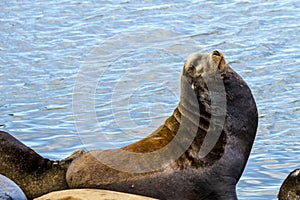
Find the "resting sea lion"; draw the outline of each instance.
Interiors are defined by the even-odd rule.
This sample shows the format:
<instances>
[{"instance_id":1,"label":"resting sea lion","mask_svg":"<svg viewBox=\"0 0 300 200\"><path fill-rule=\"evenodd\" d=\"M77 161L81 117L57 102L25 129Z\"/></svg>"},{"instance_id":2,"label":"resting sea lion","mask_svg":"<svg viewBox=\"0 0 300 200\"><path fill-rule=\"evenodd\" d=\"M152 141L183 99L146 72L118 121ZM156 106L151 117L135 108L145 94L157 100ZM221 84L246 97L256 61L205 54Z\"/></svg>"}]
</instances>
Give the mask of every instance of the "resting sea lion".
<instances>
[{"instance_id":1,"label":"resting sea lion","mask_svg":"<svg viewBox=\"0 0 300 200\"><path fill-rule=\"evenodd\" d=\"M300 200L300 169L295 169L297 170L292 171L285 180L282 185L279 192L278 197L279 200Z\"/></svg>"},{"instance_id":2,"label":"resting sea lion","mask_svg":"<svg viewBox=\"0 0 300 200\"><path fill-rule=\"evenodd\" d=\"M164 124L147 137L137 142L119 149L93 151L76 155L75 161L72 158L62 162L56 162L43 158L8 134L0 131L0 172L15 181L23 190L29 199L51 191L68 188L94 188L107 189L136 194L162 199L237 199L236 190L236 185L243 171L249 156L256 133L258 118L256 104L249 88L242 78L226 64L223 54L219 51L214 51L209 54L194 54L189 56L184 66L181 78L181 94L180 101L172 116L167 119ZM33 190L34 186L37 191Z\"/></svg>"},{"instance_id":3,"label":"resting sea lion","mask_svg":"<svg viewBox=\"0 0 300 200\"><path fill-rule=\"evenodd\" d=\"M66 172L69 165L73 158L71 156L65 160L59 161L52 161L43 157L39 155L33 150L26 146L6 132L0 131L0 174L2 174L14 181L23 191L26 195L28 199L31 199L42 195L52 191L66 189L68 188L65 177ZM74 153L73 157L77 157Z\"/></svg>"},{"instance_id":4,"label":"resting sea lion","mask_svg":"<svg viewBox=\"0 0 300 200\"><path fill-rule=\"evenodd\" d=\"M67 181L70 188L96 188L107 189L143 195L161 199L222 199L226 200L237 199L236 191L236 185L245 167L256 133L258 121L258 113L254 99L249 88L242 78L226 64L223 54L219 51L214 51L209 54L194 54L189 56L183 68L181 83L181 94L180 101L172 116L167 119L164 124L146 138L120 149L93 151L83 154L73 161L67 171ZM206 143L210 143L214 146L210 150ZM204 151L201 146L207 146ZM226 100L224 105L221 99ZM222 123L222 114L225 119ZM216 142L210 141L216 138ZM221 133L216 133L217 129Z\"/></svg>"}]
</instances>

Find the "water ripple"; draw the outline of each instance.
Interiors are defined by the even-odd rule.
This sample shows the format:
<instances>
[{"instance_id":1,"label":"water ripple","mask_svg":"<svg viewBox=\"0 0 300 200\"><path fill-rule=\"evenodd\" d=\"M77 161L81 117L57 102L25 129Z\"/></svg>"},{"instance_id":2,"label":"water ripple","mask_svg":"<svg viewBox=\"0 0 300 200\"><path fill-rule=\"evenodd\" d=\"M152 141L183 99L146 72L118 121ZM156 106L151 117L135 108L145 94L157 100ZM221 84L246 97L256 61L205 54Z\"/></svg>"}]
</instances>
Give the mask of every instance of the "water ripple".
<instances>
[{"instance_id":1,"label":"water ripple","mask_svg":"<svg viewBox=\"0 0 300 200\"><path fill-rule=\"evenodd\" d=\"M123 130L131 127L123 127L116 122L115 115L126 117L118 123L124 124L129 117L137 127L141 127L146 135L158 126L158 121L162 122L172 111L178 101L179 75L187 53L196 51L207 52L213 49L220 49L225 53L228 63L247 81L253 92L259 111L259 122L258 133L249 162L238 186L239 199L275 199L281 182L292 169L299 167L300 115L300 103L299 99L300 87L300 55L299 2L295 0L273 1L240 1L214 2L190 0L186 1L138 1L132 2L124 0L108 1L80 1L76 0L50 1L0 1L0 81L1 95L0 110L1 114L0 128L10 132L43 155L55 159L61 159L77 148L109 148L108 142L116 147L125 145L145 136L137 133L136 137L125 135ZM142 29L145 36L138 38L128 38L127 44L133 44L133 48L122 46L126 54L119 54L120 49L114 49L110 55L113 61L99 80L95 95L98 124L85 124L98 130L98 134L82 133L87 139L83 144L75 127L72 108L72 97L74 86L77 74L92 50L119 34L142 35L136 31ZM102 62L111 63L111 59L96 55ZM159 32L149 35L151 30L163 28L165 32ZM185 41L194 42L189 48L183 49ZM150 37L155 38L152 46L145 42ZM152 67L140 67L152 62ZM114 103L121 106L114 110ZM119 95L113 96L114 91L118 91ZM183 52L180 56L172 52ZM82 101L82 106L89 102Z\"/></svg>"}]
</instances>

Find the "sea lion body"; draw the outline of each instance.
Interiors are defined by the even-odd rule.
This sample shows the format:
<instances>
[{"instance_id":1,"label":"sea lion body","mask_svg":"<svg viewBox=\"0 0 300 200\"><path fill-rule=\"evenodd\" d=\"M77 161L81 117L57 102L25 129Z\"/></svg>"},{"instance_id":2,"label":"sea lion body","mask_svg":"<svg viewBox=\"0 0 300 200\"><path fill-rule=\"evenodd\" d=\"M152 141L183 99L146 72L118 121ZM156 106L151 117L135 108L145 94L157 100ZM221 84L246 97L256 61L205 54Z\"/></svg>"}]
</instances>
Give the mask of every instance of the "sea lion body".
<instances>
[{"instance_id":1,"label":"sea lion body","mask_svg":"<svg viewBox=\"0 0 300 200\"><path fill-rule=\"evenodd\" d=\"M214 51L209 54L194 54L188 58L183 68L181 79L181 94L180 101L172 116L167 119L163 125L147 137L137 142L119 149L109 150L99 150L78 154L65 161L56 162L44 158L5 132L0 132L0 172L14 181L22 188L28 198L33 198L52 191L70 188L92 188L107 189L152 197L163 200L168 199L206 199L223 200L237 199L236 190L236 185L243 171L250 153L256 133L258 118L256 104L249 88L242 78L226 64L223 54L219 51Z\"/></svg>"},{"instance_id":2,"label":"sea lion body","mask_svg":"<svg viewBox=\"0 0 300 200\"><path fill-rule=\"evenodd\" d=\"M189 57L184 67L182 75L188 84L181 87L181 101L171 117L167 119L165 123L149 136L142 140L117 150L93 151L84 154L72 162L67 172L67 181L70 188L77 188L86 187L107 189L143 195L161 199L237 199L236 192L236 185L246 165L256 133L258 118L256 104L249 88L242 78L227 65L221 52L217 51L208 54L197 54ZM212 108L209 92L219 93L219 91L208 91L203 80L204 75L208 77L210 73L219 73L225 88L226 104L225 123L220 125L222 131L218 140L210 152L204 157L200 157L199 153L209 128L212 117L212 110L222 108ZM156 165L153 161L145 164L142 157L127 155L124 151L145 155L146 160L149 153L157 151L165 147L175 138L181 127L187 138L193 137L193 141L189 146L178 158L161 164L161 168L150 171L142 170ZM184 91L187 87L192 88L197 97L197 105L189 101L189 92ZM195 136L190 133L190 126L198 122ZM190 108L199 105L200 113L196 113ZM180 149L182 141L177 141L178 145L174 150ZM112 166L109 165L117 160L118 165ZM131 166L132 173L127 169L127 165ZM185 125L182 125L183 118L187 121ZM117 167L125 167L123 170ZM157 157L159 162L159 154Z\"/></svg>"}]
</instances>

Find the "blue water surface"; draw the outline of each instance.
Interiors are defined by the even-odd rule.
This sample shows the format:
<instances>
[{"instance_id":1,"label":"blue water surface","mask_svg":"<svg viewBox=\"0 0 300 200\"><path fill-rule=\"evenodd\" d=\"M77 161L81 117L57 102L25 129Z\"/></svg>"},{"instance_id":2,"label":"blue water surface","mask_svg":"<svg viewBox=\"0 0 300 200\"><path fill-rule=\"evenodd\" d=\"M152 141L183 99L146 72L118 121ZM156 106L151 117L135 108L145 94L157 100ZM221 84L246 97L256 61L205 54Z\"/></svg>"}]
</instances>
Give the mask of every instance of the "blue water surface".
<instances>
[{"instance_id":1,"label":"blue water surface","mask_svg":"<svg viewBox=\"0 0 300 200\"><path fill-rule=\"evenodd\" d=\"M88 150L120 147L133 142L148 135L170 115L178 103L180 74L185 58L192 52L209 52L215 49L222 49L228 63L243 77L250 87L256 100L259 112L259 125L257 135L249 161L237 187L239 199L275 199L281 183L292 169L299 167L300 120L300 53L300 3L295 0L228 1L223 3L212 1L170 1L143 0L137 1L120 0L102 1L85 1L73 0L53 1L5 0L0 2L0 89L1 93L0 110L0 128L9 132L42 155L52 159L62 159L78 148L84 148ZM80 88L81 84L92 85L89 89ZM89 78L82 79L82 74L87 74ZM85 123L87 119L92 123Z\"/></svg>"}]
</instances>

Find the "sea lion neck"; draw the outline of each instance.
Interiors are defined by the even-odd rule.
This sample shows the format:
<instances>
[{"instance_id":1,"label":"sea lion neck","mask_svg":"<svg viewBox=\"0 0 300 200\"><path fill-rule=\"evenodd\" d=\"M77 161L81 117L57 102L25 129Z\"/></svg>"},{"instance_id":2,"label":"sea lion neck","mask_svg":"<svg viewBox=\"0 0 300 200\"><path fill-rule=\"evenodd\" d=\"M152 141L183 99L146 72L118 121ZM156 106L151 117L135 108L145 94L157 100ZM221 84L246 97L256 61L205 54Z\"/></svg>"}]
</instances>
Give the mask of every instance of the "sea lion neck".
<instances>
[{"instance_id":1,"label":"sea lion neck","mask_svg":"<svg viewBox=\"0 0 300 200\"><path fill-rule=\"evenodd\" d=\"M224 73L228 67L222 52L216 50L208 54L193 54L188 57L183 68L181 79L181 94L178 108L183 118L184 118L197 126L197 132L195 135L195 139L192 144L194 151L189 154L193 155L194 159L205 158L212 150L221 137L223 129L223 124L225 123L226 109L227 106L226 101L226 93L223 81ZM217 155L221 156L221 152L218 150Z\"/></svg>"},{"instance_id":2,"label":"sea lion neck","mask_svg":"<svg viewBox=\"0 0 300 200\"><path fill-rule=\"evenodd\" d=\"M181 78L181 91L179 107L183 107L184 114L191 115L192 112L193 120L197 124L201 116L208 120L213 113L213 116L218 116L222 115L223 117L221 120L224 121L224 116L226 115L226 94L225 87L223 81L224 75L228 67L222 52L216 50L208 54L193 54L188 57L184 65Z\"/></svg>"},{"instance_id":3,"label":"sea lion neck","mask_svg":"<svg viewBox=\"0 0 300 200\"><path fill-rule=\"evenodd\" d=\"M191 166L198 168L213 165L223 158L231 154L227 152L243 152L243 162L237 163L233 163L227 168L234 177L238 180L246 164L255 136L258 122L257 118L257 110L254 99L248 86L242 78L226 64L223 54L219 51L214 51L209 54L194 54L189 56L184 66L181 81L181 95L178 107L181 118L190 121L190 124L198 125L197 132L193 141L189 148L185 152L177 161L177 167L184 168ZM187 131L187 135L192 134ZM234 144L239 144L236 148ZM235 172L231 171L235 168Z\"/></svg>"}]
</instances>

